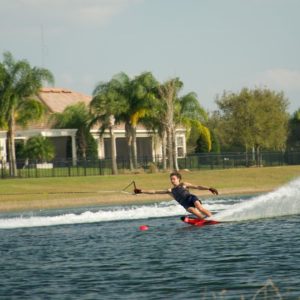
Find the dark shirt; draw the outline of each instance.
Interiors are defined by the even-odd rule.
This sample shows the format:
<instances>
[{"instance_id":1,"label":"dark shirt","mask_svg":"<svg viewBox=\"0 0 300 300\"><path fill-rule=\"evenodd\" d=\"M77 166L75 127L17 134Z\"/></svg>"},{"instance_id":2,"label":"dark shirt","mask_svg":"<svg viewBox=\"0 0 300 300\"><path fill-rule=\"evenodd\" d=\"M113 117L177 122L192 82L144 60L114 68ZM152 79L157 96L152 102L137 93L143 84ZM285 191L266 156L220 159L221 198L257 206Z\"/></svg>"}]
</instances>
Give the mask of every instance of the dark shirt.
<instances>
[{"instance_id":1,"label":"dark shirt","mask_svg":"<svg viewBox=\"0 0 300 300\"><path fill-rule=\"evenodd\" d=\"M171 191L172 194L174 198L177 202L181 204L183 202L191 195L188 189L186 188L182 185L178 185L178 186L172 188Z\"/></svg>"},{"instance_id":2,"label":"dark shirt","mask_svg":"<svg viewBox=\"0 0 300 300\"><path fill-rule=\"evenodd\" d=\"M177 186L172 188L171 191L172 194L175 200L186 209L187 209L190 207L195 207L195 204L193 204L197 201L200 201L201 204L201 202L196 196L190 193L188 189L181 184Z\"/></svg>"}]
</instances>

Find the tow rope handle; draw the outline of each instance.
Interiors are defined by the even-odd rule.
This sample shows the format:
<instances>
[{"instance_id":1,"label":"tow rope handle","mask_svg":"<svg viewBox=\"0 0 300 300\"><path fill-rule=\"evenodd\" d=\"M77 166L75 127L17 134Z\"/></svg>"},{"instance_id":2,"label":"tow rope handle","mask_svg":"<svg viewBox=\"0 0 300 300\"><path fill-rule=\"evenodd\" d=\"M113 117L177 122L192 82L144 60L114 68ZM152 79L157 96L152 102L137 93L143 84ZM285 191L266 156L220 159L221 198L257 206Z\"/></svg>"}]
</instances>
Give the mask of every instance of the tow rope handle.
<instances>
[{"instance_id":1,"label":"tow rope handle","mask_svg":"<svg viewBox=\"0 0 300 300\"><path fill-rule=\"evenodd\" d=\"M127 188L128 189L132 184L135 190L136 189L136 185L135 181L133 181L123 189L122 188L122 192L126 192ZM132 193L135 195L136 195L136 193Z\"/></svg>"}]
</instances>

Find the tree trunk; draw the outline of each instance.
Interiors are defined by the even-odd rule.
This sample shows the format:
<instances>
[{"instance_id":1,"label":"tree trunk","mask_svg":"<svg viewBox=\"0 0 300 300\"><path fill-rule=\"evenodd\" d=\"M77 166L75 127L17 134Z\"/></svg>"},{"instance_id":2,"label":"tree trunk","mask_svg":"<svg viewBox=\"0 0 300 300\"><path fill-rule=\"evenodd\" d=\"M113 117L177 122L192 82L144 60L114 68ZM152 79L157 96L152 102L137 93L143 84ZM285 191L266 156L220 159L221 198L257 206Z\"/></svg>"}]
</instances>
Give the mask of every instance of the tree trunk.
<instances>
[{"instance_id":1,"label":"tree trunk","mask_svg":"<svg viewBox=\"0 0 300 300\"><path fill-rule=\"evenodd\" d=\"M15 133L14 113L14 109L11 114L11 116L8 122L7 140L8 144L8 154L9 168L10 176L13 177L17 176L16 158L15 151L15 139L14 141Z\"/></svg>"},{"instance_id":2,"label":"tree trunk","mask_svg":"<svg viewBox=\"0 0 300 300\"><path fill-rule=\"evenodd\" d=\"M165 128L162 132L161 138L162 140L162 156L163 166L163 170L166 171L167 167L166 150L166 131Z\"/></svg>"},{"instance_id":3,"label":"tree trunk","mask_svg":"<svg viewBox=\"0 0 300 300\"><path fill-rule=\"evenodd\" d=\"M172 131L169 125L167 128L167 151L168 161L168 165L170 170L173 171L174 167L173 160L173 155L172 138Z\"/></svg>"},{"instance_id":4,"label":"tree trunk","mask_svg":"<svg viewBox=\"0 0 300 300\"><path fill-rule=\"evenodd\" d=\"M132 151L133 163L134 169L137 169L138 165L137 158L137 149L136 132L136 127L131 126L132 143Z\"/></svg>"},{"instance_id":5,"label":"tree trunk","mask_svg":"<svg viewBox=\"0 0 300 300\"><path fill-rule=\"evenodd\" d=\"M85 138L86 138L84 133L82 130L80 133L80 139L82 154L83 159L86 160L87 158L87 144Z\"/></svg>"},{"instance_id":6,"label":"tree trunk","mask_svg":"<svg viewBox=\"0 0 300 300\"><path fill-rule=\"evenodd\" d=\"M134 167L133 166L132 149L132 142L131 129L131 125L126 122L125 125L126 137L128 149L129 159L129 166L131 171L133 171Z\"/></svg>"},{"instance_id":7,"label":"tree trunk","mask_svg":"<svg viewBox=\"0 0 300 300\"><path fill-rule=\"evenodd\" d=\"M173 155L173 162L174 168L177 172L179 170L177 156L176 137L175 130L176 129L172 128L172 139Z\"/></svg>"},{"instance_id":8,"label":"tree trunk","mask_svg":"<svg viewBox=\"0 0 300 300\"><path fill-rule=\"evenodd\" d=\"M114 131L112 126L109 127L111 142L111 150L112 168L112 173L113 175L117 175L118 173L116 156L116 141Z\"/></svg>"},{"instance_id":9,"label":"tree trunk","mask_svg":"<svg viewBox=\"0 0 300 300\"><path fill-rule=\"evenodd\" d=\"M176 80L170 80L170 81L160 88L159 89L159 93L166 105L166 112L162 119L163 123L164 121L164 126L166 126L167 134L167 152L169 169L172 171L174 168L174 153L175 149L173 147L173 139L172 137L174 125L174 103L176 96Z\"/></svg>"}]
</instances>

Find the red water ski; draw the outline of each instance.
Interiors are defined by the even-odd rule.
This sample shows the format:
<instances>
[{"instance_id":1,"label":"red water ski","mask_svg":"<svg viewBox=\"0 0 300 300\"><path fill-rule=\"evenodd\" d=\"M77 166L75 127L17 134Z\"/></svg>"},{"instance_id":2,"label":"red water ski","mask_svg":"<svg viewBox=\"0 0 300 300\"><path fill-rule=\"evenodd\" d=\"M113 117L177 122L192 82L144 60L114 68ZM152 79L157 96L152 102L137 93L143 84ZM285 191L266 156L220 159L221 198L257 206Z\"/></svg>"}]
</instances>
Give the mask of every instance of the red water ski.
<instances>
[{"instance_id":1,"label":"red water ski","mask_svg":"<svg viewBox=\"0 0 300 300\"><path fill-rule=\"evenodd\" d=\"M195 226L200 227L208 225L212 225L217 224L220 222L213 220L209 220L201 219L203 220L192 218L185 216L186 217L181 217L181 220L185 223Z\"/></svg>"}]
</instances>

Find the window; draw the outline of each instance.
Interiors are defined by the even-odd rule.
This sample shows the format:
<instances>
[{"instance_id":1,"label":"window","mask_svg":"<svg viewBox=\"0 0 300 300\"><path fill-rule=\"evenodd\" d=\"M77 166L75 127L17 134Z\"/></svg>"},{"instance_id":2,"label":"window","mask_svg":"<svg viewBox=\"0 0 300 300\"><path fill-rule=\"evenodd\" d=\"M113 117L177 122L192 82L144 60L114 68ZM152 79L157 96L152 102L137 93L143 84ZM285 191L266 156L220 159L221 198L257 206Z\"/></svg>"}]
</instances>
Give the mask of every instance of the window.
<instances>
[{"instance_id":1,"label":"window","mask_svg":"<svg viewBox=\"0 0 300 300\"><path fill-rule=\"evenodd\" d=\"M177 156L180 157L184 157L184 137L182 136L178 136L176 140L177 146Z\"/></svg>"}]
</instances>

